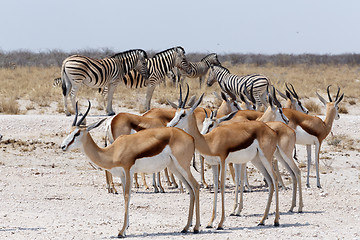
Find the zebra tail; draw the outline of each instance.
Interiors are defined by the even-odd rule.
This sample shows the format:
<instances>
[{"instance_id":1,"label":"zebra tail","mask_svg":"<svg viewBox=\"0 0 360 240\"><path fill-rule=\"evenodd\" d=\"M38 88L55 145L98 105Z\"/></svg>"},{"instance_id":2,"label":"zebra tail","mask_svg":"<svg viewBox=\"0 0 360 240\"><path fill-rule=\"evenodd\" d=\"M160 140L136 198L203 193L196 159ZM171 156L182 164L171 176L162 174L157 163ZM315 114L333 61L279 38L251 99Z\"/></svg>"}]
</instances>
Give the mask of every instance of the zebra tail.
<instances>
[{"instance_id":1,"label":"zebra tail","mask_svg":"<svg viewBox=\"0 0 360 240\"><path fill-rule=\"evenodd\" d=\"M64 79L62 77L62 88L63 96L66 96L67 89L66 84Z\"/></svg>"}]
</instances>

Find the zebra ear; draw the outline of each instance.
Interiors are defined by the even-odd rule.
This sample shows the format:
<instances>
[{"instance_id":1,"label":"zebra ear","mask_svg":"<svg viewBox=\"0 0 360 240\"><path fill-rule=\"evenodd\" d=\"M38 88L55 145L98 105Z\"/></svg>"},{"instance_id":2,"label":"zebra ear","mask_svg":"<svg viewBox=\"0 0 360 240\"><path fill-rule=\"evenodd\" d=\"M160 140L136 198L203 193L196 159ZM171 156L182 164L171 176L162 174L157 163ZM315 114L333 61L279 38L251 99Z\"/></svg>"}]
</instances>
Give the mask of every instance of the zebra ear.
<instances>
[{"instance_id":1,"label":"zebra ear","mask_svg":"<svg viewBox=\"0 0 360 240\"><path fill-rule=\"evenodd\" d=\"M178 109L178 105L174 103L167 99L166 98L167 103L172 107L176 109Z\"/></svg>"}]
</instances>

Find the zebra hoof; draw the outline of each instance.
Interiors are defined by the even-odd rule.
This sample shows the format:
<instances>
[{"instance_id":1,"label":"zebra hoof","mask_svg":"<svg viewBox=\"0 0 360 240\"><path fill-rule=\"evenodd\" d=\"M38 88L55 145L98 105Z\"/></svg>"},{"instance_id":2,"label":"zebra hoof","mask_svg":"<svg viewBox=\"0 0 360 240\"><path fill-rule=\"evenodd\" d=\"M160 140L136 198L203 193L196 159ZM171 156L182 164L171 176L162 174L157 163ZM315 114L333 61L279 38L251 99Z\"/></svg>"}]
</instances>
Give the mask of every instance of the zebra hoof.
<instances>
[{"instance_id":1,"label":"zebra hoof","mask_svg":"<svg viewBox=\"0 0 360 240\"><path fill-rule=\"evenodd\" d=\"M115 112L111 112L106 114L109 116L111 116L115 115Z\"/></svg>"}]
</instances>

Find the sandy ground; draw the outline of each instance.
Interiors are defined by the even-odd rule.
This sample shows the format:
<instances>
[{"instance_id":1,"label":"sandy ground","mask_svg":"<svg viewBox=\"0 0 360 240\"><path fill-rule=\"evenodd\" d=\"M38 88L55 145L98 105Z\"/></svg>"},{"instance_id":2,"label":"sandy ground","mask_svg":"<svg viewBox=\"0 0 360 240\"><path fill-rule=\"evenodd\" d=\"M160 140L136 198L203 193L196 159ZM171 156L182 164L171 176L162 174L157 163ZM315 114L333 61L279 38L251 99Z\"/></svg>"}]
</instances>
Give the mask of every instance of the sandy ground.
<instances>
[{"instance_id":1,"label":"sandy ground","mask_svg":"<svg viewBox=\"0 0 360 240\"><path fill-rule=\"evenodd\" d=\"M91 167L86 156L80 152L61 152L60 145L71 125L73 117L67 117L54 111L45 111L47 115L42 115L34 111L26 115L0 115L0 133L3 137L0 143L0 239L108 239L115 238L123 223L124 203L122 194L107 194L104 173ZM249 181L255 188L254 192L245 193L244 209L240 217L229 216L232 210L234 195L234 188L231 181L227 178L226 197L226 220L222 231L205 228L211 216L213 194L207 189L201 189L200 197L201 211L201 230L199 234L183 234L179 233L185 225L187 218L189 195L164 184L166 193L156 194L152 190L146 190L142 187L133 190L130 209L130 226L127 231L127 237L138 239L232 239L236 238L289 239L360 239L360 122L359 109L355 106L350 109L349 114L342 114L340 120L335 121L332 134L323 145L320 164L322 189L316 188L315 170L311 170L311 188L305 188L306 168L302 168L304 213L289 213L291 198L291 190L280 190L280 227L273 227L274 203L265 226L257 226L265 208L268 191L263 187L262 176L253 169ZM103 147L103 126L93 131L94 140ZM89 124L104 116L94 108L87 120ZM305 147L299 146L298 151L300 162L305 162ZM206 171L206 182L212 183L211 169ZM291 187L289 176L283 169L286 186ZM199 180L199 174L194 171L194 176ZM219 214L214 224L219 222ZM117 112L125 110L114 108Z\"/></svg>"}]
</instances>

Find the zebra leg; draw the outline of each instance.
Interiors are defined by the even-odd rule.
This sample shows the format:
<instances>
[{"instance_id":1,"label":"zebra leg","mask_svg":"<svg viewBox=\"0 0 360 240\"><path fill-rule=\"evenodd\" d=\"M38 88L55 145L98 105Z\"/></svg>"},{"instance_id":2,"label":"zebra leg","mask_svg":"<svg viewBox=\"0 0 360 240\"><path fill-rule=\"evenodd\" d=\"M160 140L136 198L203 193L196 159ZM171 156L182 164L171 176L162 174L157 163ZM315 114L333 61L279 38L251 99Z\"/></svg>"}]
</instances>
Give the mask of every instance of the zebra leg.
<instances>
[{"instance_id":1,"label":"zebra leg","mask_svg":"<svg viewBox=\"0 0 360 240\"><path fill-rule=\"evenodd\" d=\"M150 85L147 88L146 96L145 105L145 111L151 110L150 109L151 99L154 91L155 89L155 85L148 84Z\"/></svg>"},{"instance_id":2,"label":"zebra leg","mask_svg":"<svg viewBox=\"0 0 360 240\"><path fill-rule=\"evenodd\" d=\"M200 86L199 84L201 90L202 87L203 82L204 84L204 78L205 77L201 76L199 78L199 82Z\"/></svg>"},{"instance_id":3,"label":"zebra leg","mask_svg":"<svg viewBox=\"0 0 360 240\"><path fill-rule=\"evenodd\" d=\"M112 104L113 96L116 86L116 84L109 84L108 88L107 101L106 112L108 116L116 115L115 114L114 110L113 112Z\"/></svg>"},{"instance_id":4,"label":"zebra leg","mask_svg":"<svg viewBox=\"0 0 360 240\"><path fill-rule=\"evenodd\" d=\"M72 85L72 87L70 93L70 97L72 104L74 112L75 111L76 105L76 95L79 89L80 89L80 85ZM70 113L65 114L68 116L70 116ZM67 109L65 110L68 111ZM67 108L67 106L65 107Z\"/></svg>"}]
</instances>

